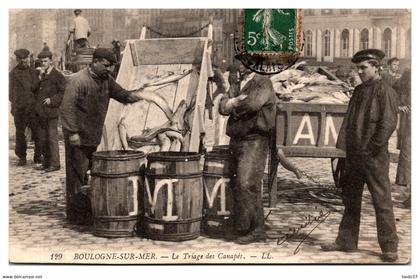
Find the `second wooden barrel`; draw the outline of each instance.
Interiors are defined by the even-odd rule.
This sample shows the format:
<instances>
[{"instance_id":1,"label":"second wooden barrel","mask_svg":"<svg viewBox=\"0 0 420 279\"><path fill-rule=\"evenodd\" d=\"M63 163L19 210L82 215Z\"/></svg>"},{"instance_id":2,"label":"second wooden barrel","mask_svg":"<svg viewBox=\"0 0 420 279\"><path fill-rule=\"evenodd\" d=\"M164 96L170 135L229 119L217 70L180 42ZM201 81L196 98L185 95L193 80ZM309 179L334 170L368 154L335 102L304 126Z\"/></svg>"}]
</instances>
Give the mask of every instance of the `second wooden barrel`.
<instances>
[{"instance_id":1,"label":"second wooden barrel","mask_svg":"<svg viewBox=\"0 0 420 279\"><path fill-rule=\"evenodd\" d=\"M137 151L102 151L93 153L91 176L91 196L94 219L94 234L98 236L109 237L121 237L132 236L136 233L137 225L141 211L141 207L139 200L142 182L141 173L144 172L145 164L145 153Z\"/></svg>"},{"instance_id":2,"label":"second wooden barrel","mask_svg":"<svg viewBox=\"0 0 420 279\"><path fill-rule=\"evenodd\" d=\"M183 241L197 238L200 234L200 227L202 215L203 199L202 170L199 163L201 155L196 153L186 152L157 152L148 154L147 167L145 176L144 199L144 212L143 229L146 236L150 239L172 241Z\"/></svg>"},{"instance_id":3,"label":"second wooden barrel","mask_svg":"<svg viewBox=\"0 0 420 279\"><path fill-rule=\"evenodd\" d=\"M230 157L229 151L226 149L212 149L215 151L209 152L205 155L205 159L203 175L203 181L205 194L204 199L202 229L208 234L222 234L227 232L233 228L233 209L234 202L232 189L230 181L230 173L231 173L229 161Z\"/></svg>"}]
</instances>

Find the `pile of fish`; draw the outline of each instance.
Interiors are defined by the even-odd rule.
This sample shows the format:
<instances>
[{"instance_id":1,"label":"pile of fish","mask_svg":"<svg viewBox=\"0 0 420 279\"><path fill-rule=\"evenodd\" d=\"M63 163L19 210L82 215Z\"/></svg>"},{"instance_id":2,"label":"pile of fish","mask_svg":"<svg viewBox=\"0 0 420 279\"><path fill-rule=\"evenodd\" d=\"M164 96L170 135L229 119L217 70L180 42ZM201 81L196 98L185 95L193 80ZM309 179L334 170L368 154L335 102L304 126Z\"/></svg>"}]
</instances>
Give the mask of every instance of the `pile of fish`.
<instances>
[{"instance_id":1,"label":"pile of fish","mask_svg":"<svg viewBox=\"0 0 420 279\"><path fill-rule=\"evenodd\" d=\"M132 91L143 100L156 104L164 113L168 120L163 125L149 129L142 130L142 134L129 137L127 133L127 125L124 114L122 116L118 128L119 134L123 149L137 149L149 145L159 145L161 151L180 151L184 143L184 138L183 138L187 131L187 125L185 118L188 108L187 103L183 99L179 104L175 112L173 112L166 100L156 92L170 83L175 83L186 76L190 74L193 70L188 70L177 74L170 72L163 76L157 76L151 81L142 85L138 88Z\"/></svg>"},{"instance_id":2,"label":"pile of fish","mask_svg":"<svg viewBox=\"0 0 420 279\"><path fill-rule=\"evenodd\" d=\"M306 62L302 62L287 70L283 71L270 77L277 95L279 99L283 101L303 103L334 104L345 104L349 102L349 98L353 89L350 85L336 78L332 74L328 76L315 71L310 71L309 68L303 67Z\"/></svg>"}]
</instances>

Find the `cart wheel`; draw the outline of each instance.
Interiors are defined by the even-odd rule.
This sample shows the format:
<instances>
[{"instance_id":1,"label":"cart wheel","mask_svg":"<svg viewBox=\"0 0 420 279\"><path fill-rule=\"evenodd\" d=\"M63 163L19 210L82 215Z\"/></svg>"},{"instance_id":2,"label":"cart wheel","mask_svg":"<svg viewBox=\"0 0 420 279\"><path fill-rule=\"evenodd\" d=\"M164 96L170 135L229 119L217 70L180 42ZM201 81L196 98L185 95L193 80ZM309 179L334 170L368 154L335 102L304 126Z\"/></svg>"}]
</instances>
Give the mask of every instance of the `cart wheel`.
<instances>
[{"instance_id":1,"label":"cart wheel","mask_svg":"<svg viewBox=\"0 0 420 279\"><path fill-rule=\"evenodd\" d=\"M344 166L344 158L331 158L331 165L334 182L336 187L340 187L339 186L340 177L341 177Z\"/></svg>"}]
</instances>

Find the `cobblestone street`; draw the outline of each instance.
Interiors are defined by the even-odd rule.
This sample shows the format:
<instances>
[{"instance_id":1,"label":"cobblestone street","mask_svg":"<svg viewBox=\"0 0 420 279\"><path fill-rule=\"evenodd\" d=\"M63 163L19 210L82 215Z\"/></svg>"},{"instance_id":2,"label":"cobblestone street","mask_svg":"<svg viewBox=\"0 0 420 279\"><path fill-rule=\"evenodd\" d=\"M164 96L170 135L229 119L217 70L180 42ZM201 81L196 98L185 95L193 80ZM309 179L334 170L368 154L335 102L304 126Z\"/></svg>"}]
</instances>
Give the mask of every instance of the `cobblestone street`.
<instances>
[{"instance_id":1,"label":"cobblestone street","mask_svg":"<svg viewBox=\"0 0 420 279\"><path fill-rule=\"evenodd\" d=\"M9 257L12 262L37 262L60 263L68 262L91 263L100 261L102 253L135 253L135 258L105 259L103 263L123 263L127 264L160 262L165 263L214 263L218 262L233 263L359 263L382 263L379 257L381 251L377 239L374 212L370 195L366 188L363 197L363 208L360 232L359 250L351 253L337 252L324 252L319 249L321 243L334 241L342 215L343 207L338 192L334 189L329 159L310 159L296 158L292 159L301 169L322 182L322 188L304 179L298 180L289 172L279 168L278 179L278 202L274 208L265 208L267 231L269 238L266 242L247 245L237 245L230 241L202 236L195 240L176 243L150 240L138 237L110 239L93 236L91 227L71 225L67 223L65 213L64 181L65 177L64 164L64 145L60 143L61 171L50 173L34 170L31 159L25 167L16 167L17 160L12 149L9 150L9 211ZM411 210L403 207L402 203L407 193L407 187L393 185L394 208L400 242L398 263L408 263L411 258ZM391 163L390 180L395 183L396 163ZM34 149L29 149L28 159L32 158ZM294 236L285 240L286 234L290 234L295 230ZM60 258L54 258L54 254L64 255ZM267 200L266 190L263 197Z\"/></svg>"}]
</instances>

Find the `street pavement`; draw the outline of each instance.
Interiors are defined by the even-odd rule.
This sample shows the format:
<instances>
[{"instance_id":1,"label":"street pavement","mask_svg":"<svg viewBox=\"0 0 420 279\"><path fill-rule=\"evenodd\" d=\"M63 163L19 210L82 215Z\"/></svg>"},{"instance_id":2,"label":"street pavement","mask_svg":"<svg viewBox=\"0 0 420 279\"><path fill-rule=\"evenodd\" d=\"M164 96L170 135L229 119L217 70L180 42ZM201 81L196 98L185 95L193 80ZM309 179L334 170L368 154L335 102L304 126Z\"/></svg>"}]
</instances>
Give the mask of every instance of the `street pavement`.
<instances>
[{"instance_id":1,"label":"street pavement","mask_svg":"<svg viewBox=\"0 0 420 279\"><path fill-rule=\"evenodd\" d=\"M239 246L230 240L214 237L202 236L192 241L176 242L154 241L136 236L111 239L93 236L92 227L72 225L66 221L65 210L65 196L64 145L60 142L61 171L47 173L33 169L33 149L28 150L28 165L21 167L16 166L17 160L11 147L9 152L9 259L13 262L73 263L122 263L126 264L173 263L264 263L269 264L292 263L363 264L381 264L379 246L377 240L375 217L370 195L365 186L363 200L359 247L357 251L349 253L341 252L322 252L319 244L334 241L342 215L343 207L337 190L333 184L329 159L309 158L292 158L293 162L320 183L316 184L307 179L298 180L291 173L279 167L278 178L278 201L275 207L265 209L267 233L270 238L265 242ZM398 263L409 263L411 259L411 210L401 205L408 192L407 187L392 185L392 192L397 229L400 242ZM391 163L390 172L391 182L395 182L396 163ZM268 195L266 188L263 196L266 207Z\"/></svg>"}]
</instances>

